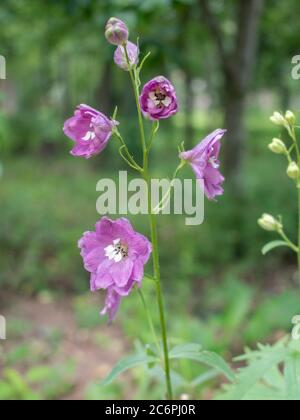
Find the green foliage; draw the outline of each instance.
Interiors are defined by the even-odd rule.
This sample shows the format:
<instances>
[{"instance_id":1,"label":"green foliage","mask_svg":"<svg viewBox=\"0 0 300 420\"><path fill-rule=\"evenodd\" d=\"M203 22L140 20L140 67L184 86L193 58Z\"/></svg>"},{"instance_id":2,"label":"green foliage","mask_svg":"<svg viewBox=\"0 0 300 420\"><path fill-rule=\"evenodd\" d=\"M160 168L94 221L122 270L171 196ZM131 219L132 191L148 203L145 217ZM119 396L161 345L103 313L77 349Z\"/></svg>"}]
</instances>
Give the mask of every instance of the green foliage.
<instances>
[{"instance_id":1,"label":"green foliage","mask_svg":"<svg viewBox=\"0 0 300 420\"><path fill-rule=\"evenodd\" d=\"M236 359L236 361L247 361L247 366L240 369L237 375L237 383L233 385L226 385L223 392L218 395L217 399L222 400L300 400L300 343L295 341L289 341L285 339L272 346L258 345L258 351L247 350L244 356Z\"/></svg>"},{"instance_id":2,"label":"green foliage","mask_svg":"<svg viewBox=\"0 0 300 420\"><path fill-rule=\"evenodd\" d=\"M210 379L214 378L218 374L222 374L230 381L235 381L234 373L223 359L215 353L201 350L201 345L194 343L188 343L186 344L178 345L171 349L169 353L170 360L178 360L185 359L198 362L211 368L213 368L213 371L208 371L200 377L194 378L192 383L195 387ZM160 382L164 382L165 378L162 368L159 363L160 361L159 357L154 350L149 354L149 347L145 349L139 346L140 353L127 357L118 362L101 384L103 386L110 385L118 376L127 371L142 365L146 366L151 371L150 375L153 375L160 379ZM175 390L186 382L180 374L172 370L172 376L171 378L174 383Z\"/></svg>"},{"instance_id":3,"label":"green foliage","mask_svg":"<svg viewBox=\"0 0 300 420\"><path fill-rule=\"evenodd\" d=\"M56 366L58 367L43 365L37 365L31 368L23 375L13 368L8 368L4 369L0 383L0 400L50 400L55 399L67 393L72 389L73 385L70 375L73 371L74 367L70 364L65 366Z\"/></svg>"}]
</instances>

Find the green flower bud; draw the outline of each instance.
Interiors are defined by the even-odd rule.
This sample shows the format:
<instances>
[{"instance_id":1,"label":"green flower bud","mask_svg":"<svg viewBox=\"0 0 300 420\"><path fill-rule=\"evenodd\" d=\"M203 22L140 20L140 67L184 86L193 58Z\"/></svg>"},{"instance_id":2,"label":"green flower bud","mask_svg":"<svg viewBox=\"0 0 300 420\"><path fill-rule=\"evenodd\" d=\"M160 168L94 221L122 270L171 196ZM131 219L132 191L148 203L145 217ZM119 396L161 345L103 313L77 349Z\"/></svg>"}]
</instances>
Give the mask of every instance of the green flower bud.
<instances>
[{"instance_id":1,"label":"green flower bud","mask_svg":"<svg viewBox=\"0 0 300 420\"><path fill-rule=\"evenodd\" d=\"M300 172L299 167L296 162L291 162L288 167L287 170L287 174L290 178L295 180L296 179L299 177Z\"/></svg>"},{"instance_id":2,"label":"green flower bud","mask_svg":"<svg viewBox=\"0 0 300 420\"><path fill-rule=\"evenodd\" d=\"M258 221L259 226L263 229L269 231L278 231L282 229L283 228L282 224L271 215L267 214L263 214L261 218Z\"/></svg>"},{"instance_id":3,"label":"green flower bud","mask_svg":"<svg viewBox=\"0 0 300 420\"><path fill-rule=\"evenodd\" d=\"M285 115L285 118L287 122L291 125L294 125L296 122L296 118L293 112L291 111L287 111Z\"/></svg>"},{"instance_id":4,"label":"green flower bud","mask_svg":"<svg viewBox=\"0 0 300 420\"><path fill-rule=\"evenodd\" d=\"M287 122L283 115L282 114L278 112L274 112L274 114L270 117L270 121L276 125L282 126L286 126Z\"/></svg>"},{"instance_id":5,"label":"green flower bud","mask_svg":"<svg viewBox=\"0 0 300 420\"><path fill-rule=\"evenodd\" d=\"M280 139L276 138L274 138L270 144L268 146L271 151L277 154L285 154L287 151L287 149L284 143Z\"/></svg>"}]
</instances>

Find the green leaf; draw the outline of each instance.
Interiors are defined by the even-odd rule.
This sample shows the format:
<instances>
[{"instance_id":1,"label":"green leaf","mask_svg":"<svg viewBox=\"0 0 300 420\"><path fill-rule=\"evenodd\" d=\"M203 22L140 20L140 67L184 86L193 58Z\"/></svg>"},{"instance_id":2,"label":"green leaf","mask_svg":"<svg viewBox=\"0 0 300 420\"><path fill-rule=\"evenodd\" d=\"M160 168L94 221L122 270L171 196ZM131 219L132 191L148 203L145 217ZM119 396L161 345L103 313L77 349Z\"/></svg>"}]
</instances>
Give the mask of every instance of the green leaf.
<instances>
[{"instance_id":1,"label":"green leaf","mask_svg":"<svg viewBox=\"0 0 300 420\"><path fill-rule=\"evenodd\" d=\"M155 349L153 349L150 345L146 345L145 351L146 349L146 355L147 355L149 359L153 359L156 360L156 354ZM147 365L149 369L151 369L155 367L156 363L157 362L148 362Z\"/></svg>"},{"instance_id":2,"label":"green leaf","mask_svg":"<svg viewBox=\"0 0 300 420\"><path fill-rule=\"evenodd\" d=\"M157 362L159 361L159 359L142 354L137 354L139 355L135 355L127 357L123 359L117 363L109 374L101 383L102 387L110 384L121 374L133 368L138 366L145 365Z\"/></svg>"},{"instance_id":3,"label":"green leaf","mask_svg":"<svg viewBox=\"0 0 300 420\"><path fill-rule=\"evenodd\" d=\"M202 348L203 347L199 344L195 343L184 343L186 344L181 344L176 346L172 349L171 350L169 354L170 358L173 357L181 358L180 357L181 355L186 353L189 352L200 352Z\"/></svg>"},{"instance_id":4,"label":"green leaf","mask_svg":"<svg viewBox=\"0 0 300 420\"><path fill-rule=\"evenodd\" d=\"M284 241L280 240L276 240L271 242L270 242L264 246L262 250L262 254L265 255L271 251L272 250L278 247L289 247L289 245Z\"/></svg>"},{"instance_id":5,"label":"green leaf","mask_svg":"<svg viewBox=\"0 0 300 420\"><path fill-rule=\"evenodd\" d=\"M190 343L185 345L178 346L171 350L170 355L170 359L187 359L196 361L202 363L211 367L217 370L226 376L228 380L235 382L235 376L233 372L226 362L220 356L215 353L206 351L201 351L201 345L197 344Z\"/></svg>"},{"instance_id":6,"label":"green leaf","mask_svg":"<svg viewBox=\"0 0 300 420\"><path fill-rule=\"evenodd\" d=\"M226 395L226 399L237 400L244 400L251 391L260 380L264 378L269 371L284 360L286 353L285 351L275 350L270 351L265 351L265 353L262 353L262 358L251 362L250 366L241 370L238 376L238 384Z\"/></svg>"},{"instance_id":7,"label":"green leaf","mask_svg":"<svg viewBox=\"0 0 300 420\"><path fill-rule=\"evenodd\" d=\"M292 354L287 357L285 364L284 374L286 383L286 388L287 400L294 401L300 400L300 386L299 379L297 373L297 362L299 362L299 356L295 355L296 354Z\"/></svg>"},{"instance_id":8,"label":"green leaf","mask_svg":"<svg viewBox=\"0 0 300 420\"><path fill-rule=\"evenodd\" d=\"M195 378L191 383L191 387L193 388L204 384L205 383L218 377L220 372L215 369L211 369L213 370L208 370L208 371Z\"/></svg>"}]
</instances>

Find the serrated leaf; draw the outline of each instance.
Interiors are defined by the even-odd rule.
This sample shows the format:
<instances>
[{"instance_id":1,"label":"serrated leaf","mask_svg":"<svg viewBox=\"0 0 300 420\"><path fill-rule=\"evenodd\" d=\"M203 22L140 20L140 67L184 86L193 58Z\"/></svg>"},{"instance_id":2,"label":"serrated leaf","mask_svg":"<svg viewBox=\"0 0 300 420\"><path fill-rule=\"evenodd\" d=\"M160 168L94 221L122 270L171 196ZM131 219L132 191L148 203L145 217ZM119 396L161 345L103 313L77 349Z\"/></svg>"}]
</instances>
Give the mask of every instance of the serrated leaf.
<instances>
[{"instance_id":1,"label":"serrated leaf","mask_svg":"<svg viewBox=\"0 0 300 420\"><path fill-rule=\"evenodd\" d=\"M249 394L253 389L266 375L272 368L280 363L284 360L287 351L268 351L265 353L261 353L262 359L252 361L249 366L241 370L238 376L238 381L237 385L230 389L226 396L225 394L225 399L238 400L242 400L246 399Z\"/></svg>"},{"instance_id":2,"label":"serrated leaf","mask_svg":"<svg viewBox=\"0 0 300 420\"><path fill-rule=\"evenodd\" d=\"M159 359L142 354L138 355L129 356L123 359L116 364L112 370L108 375L101 383L102 387L108 385L114 381L119 375L129 370L138 366L145 365L157 362L159 361Z\"/></svg>"},{"instance_id":3,"label":"serrated leaf","mask_svg":"<svg viewBox=\"0 0 300 420\"><path fill-rule=\"evenodd\" d=\"M265 255L271 251L272 250L278 247L289 247L289 245L284 241L280 240L276 240L271 242L270 242L265 245L262 249L262 254Z\"/></svg>"}]
</instances>

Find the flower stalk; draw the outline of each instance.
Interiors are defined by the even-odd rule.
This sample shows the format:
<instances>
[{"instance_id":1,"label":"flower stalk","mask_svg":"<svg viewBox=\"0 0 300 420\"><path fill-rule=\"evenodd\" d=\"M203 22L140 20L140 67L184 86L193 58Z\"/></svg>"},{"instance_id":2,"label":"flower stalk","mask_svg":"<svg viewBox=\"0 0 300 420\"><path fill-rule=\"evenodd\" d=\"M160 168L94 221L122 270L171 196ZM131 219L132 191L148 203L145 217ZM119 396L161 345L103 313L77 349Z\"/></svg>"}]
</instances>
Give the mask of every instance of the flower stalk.
<instances>
[{"instance_id":1,"label":"flower stalk","mask_svg":"<svg viewBox=\"0 0 300 420\"><path fill-rule=\"evenodd\" d=\"M147 147L145 132L142 113L139 98L139 87L136 68L132 69L130 66L129 56L127 50L126 45L124 45L124 50L128 65L130 69L129 72L134 92L136 103L140 133L141 142L143 151L143 166L142 175L148 186L148 207L151 235L152 247L153 268L156 287L157 302L159 311L161 333L163 346L165 376L167 392L167 398L172 401L173 397L169 355L166 318L165 315L164 302L161 284L161 278L159 257L158 236L156 215L152 211L152 201L150 185L149 164L149 155L153 140L158 128L153 130L151 134L150 144L148 148Z\"/></svg>"},{"instance_id":2,"label":"flower stalk","mask_svg":"<svg viewBox=\"0 0 300 420\"><path fill-rule=\"evenodd\" d=\"M226 130L216 130L199 143L193 150L185 152L183 143L179 148L180 163L175 171L170 187L154 210L151 190L151 177L149 169L149 157L159 125L160 120L168 119L178 113L178 102L175 88L165 76L158 76L146 83L140 93L141 82L140 73L150 53L145 56L139 66L139 46L129 41L129 31L125 23L117 18L110 18L105 28L105 35L109 43L117 46L114 55L116 65L129 73L135 98L143 160L140 164L131 153L118 128L117 106L111 119L88 105L78 105L73 116L64 123L64 132L75 144L71 152L73 156L89 159L101 153L106 147L111 137L115 136L119 143L119 154L129 167L138 172L146 183L148 188L148 212L152 244L145 236L134 230L130 221L125 218L114 220L104 216L97 222L93 231L86 231L78 242L85 269L90 273L90 283L91 291L106 290L105 305L100 315L107 315L111 324L115 318L122 300L134 290L138 290L158 353L159 359L155 354L155 359L163 364L168 399L172 401L173 397L165 306L161 280L157 220L156 214L162 210L170 198L175 180L179 171L188 164L193 168L197 179L207 198L211 200L223 193L222 185L224 178L220 172L219 154L221 146L221 140ZM143 280L149 278L155 285L160 324L161 342L158 338L148 305L141 290ZM145 138L144 117L153 122L149 139ZM144 269L150 258L151 252L153 261L153 276L145 275ZM153 353L152 347L148 347L147 354ZM289 121L293 121L293 115L288 114Z\"/></svg>"},{"instance_id":3,"label":"flower stalk","mask_svg":"<svg viewBox=\"0 0 300 420\"><path fill-rule=\"evenodd\" d=\"M258 222L263 229L271 231L276 231L284 241L286 245L292 249L297 255L299 284L300 282L300 168L299 170L300 162L300 150L296 133L296 118L293 112L287 111L284 115L276 111L270 119L275 125L284 127L292 141L292 145L290 147L286 147L285 143L281 140L276 138L269 144L269 148L272 152L285 155L288 161L288 165L286 173L289 178L294 181L297 189L298 213L298 232L297 245L294 244L287 236L284 231L282 221L278 221L270 215L263 215L261 219ZM272 220L274 221L273 226L272 225Z\"/></svg>"}]
</instances>

